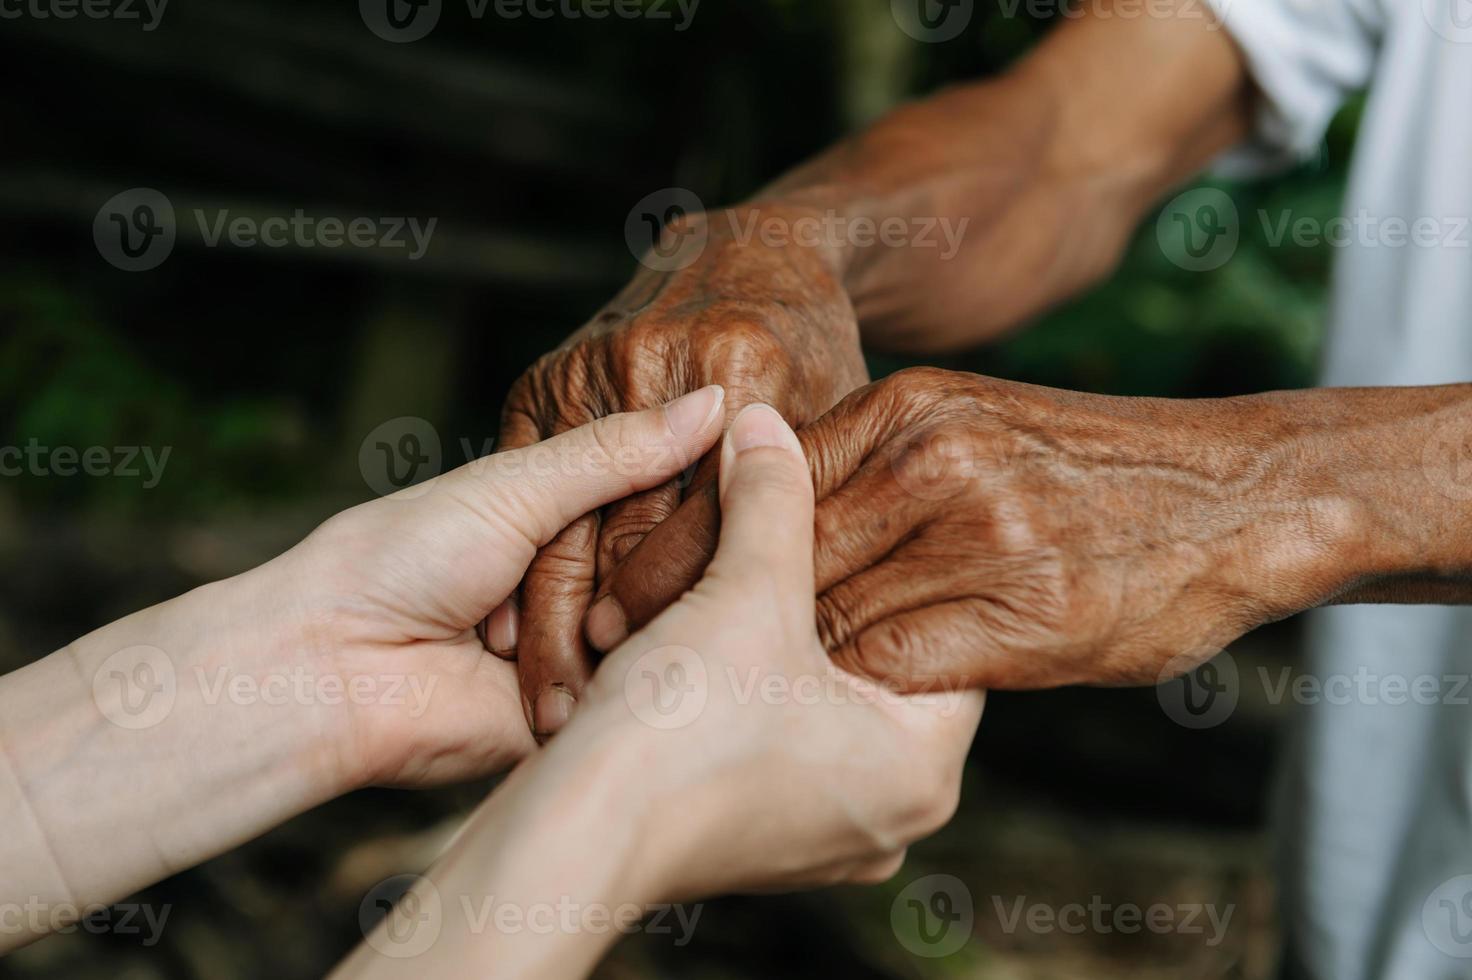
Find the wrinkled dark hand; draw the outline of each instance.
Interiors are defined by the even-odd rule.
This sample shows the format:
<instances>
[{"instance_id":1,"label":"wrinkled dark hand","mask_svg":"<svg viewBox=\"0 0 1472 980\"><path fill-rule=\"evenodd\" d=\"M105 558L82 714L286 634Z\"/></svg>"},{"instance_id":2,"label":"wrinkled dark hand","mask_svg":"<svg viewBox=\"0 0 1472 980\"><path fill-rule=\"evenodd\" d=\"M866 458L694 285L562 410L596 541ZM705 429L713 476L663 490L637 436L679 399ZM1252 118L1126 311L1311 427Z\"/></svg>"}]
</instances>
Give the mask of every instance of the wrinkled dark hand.
<instances>
[{"instance_id":1,"label":"wrinkled dark hand","mask_svg":"<svg viewBox=\"0 0 1472 980\"><path fill-rule=\"evenodd\" d=\"M699 215L682 218L665 236L687 235L693 227L709 238L695 263L672 273L644 267L630 285L586 326L538 362L517 382L504 409L502 448L520 448L607 415L657 405L711 383L725 386L727 420L753 401L771 404L795 427L811 422L868 379L852 308L823 252L817 248L772 247L758 239L737 241L731 229L739 223ZM482 628L487 647L518 659L523 701L532 730L542 736L561 728L593 667L581 625L597 584L654 528L679 508L686 484L675 480L576 521L539 553L522 583L518 602L494 611ZM715 459L702 460L688 486L693 493L713 484Z\"/></svg>"},{"instance_id":2,"label":"wrinkled dark hand","mask_svg":"<svg viewBox=\"0 0 1472 980\"><path fill-rule=\"evenodd\" d=\"M822 641L841 666L911 691L952 684L1017 689L1076 684L1146 684L1187 671L1257 624L1318 604L1343 586L1333 555L1351 528L1342 501L1305 482L1293 460L1305 451L1281 402L1272 396L1204 402L1114 398L1057 391L931 368L904 372L857 391L801 434L816 486L817 620ZM630 627L637 629L697 579L709 556L720 514L712 496L702 493L642 542L606 582L587 624L588 636L600 650L615 646Z\"/></svg>"}]
</instances>

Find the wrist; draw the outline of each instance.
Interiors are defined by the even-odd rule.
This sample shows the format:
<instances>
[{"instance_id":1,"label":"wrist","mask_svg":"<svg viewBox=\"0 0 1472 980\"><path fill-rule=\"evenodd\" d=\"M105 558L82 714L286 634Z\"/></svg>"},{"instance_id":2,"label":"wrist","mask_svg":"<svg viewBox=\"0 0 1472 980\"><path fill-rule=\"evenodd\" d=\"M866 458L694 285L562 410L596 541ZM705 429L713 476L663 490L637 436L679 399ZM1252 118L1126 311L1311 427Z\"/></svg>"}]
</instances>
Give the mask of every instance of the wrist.
<instances>
[{"instance_id":1,"label":"wrist","mask_svg":"<svg viewBox=\"0 0 1472 980\"><path fill-rule=\"evenodd\" d=\"M0 713L15 784L50 841L54 869L27 860L12 868L19 883L33 884L41 895L60 881L69 900L109 902L221 852L327 799L341 788L329 782L336 765L312 726L299 724L290 712L244 696L234 677L257 678L269 656L291 648L291 639L271 625L285 597L274 594L275 607L256 591L266 586L261 577L246 576L204 587L105 626L0 682Z\"/></svg>"},{"instance_id":2,"label":"wrist","mask_svg":"<svg viewBox=\"0 0 1472 980\"><path fill-rule=\"evenodd\" d=\"M1306 546L1318 545L1324 557L1323 585L1328 601L1382 601L1397 585L1463 578L1472 570L1472 549L1466 528L1472 525L1472 481L1463 470L1465 447L1472 444L1472 385L1436 388L1332 389L1265 396L1263 401L1274 407L1274 456L1288 464L1283 469L1304 500L1311 503L1301 530Z\"/></svg>"}]
</instances>

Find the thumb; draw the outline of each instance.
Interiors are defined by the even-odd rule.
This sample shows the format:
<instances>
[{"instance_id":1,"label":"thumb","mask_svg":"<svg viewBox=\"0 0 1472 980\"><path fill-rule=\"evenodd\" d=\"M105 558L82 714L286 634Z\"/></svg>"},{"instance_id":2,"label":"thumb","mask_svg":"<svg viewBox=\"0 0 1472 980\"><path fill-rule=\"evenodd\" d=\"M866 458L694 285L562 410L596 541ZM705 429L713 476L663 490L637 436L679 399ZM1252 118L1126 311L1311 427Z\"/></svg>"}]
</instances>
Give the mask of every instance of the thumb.
<instances>
[{"instance_id":1,"label":"thumb","mask_svg":"<svg viewBox=\"0 0 1472 980\"><path fill-rule=\"evenodd\" d=\"M708 574L717 580L749 583L754 576L769 581L776 595L798 599L811 615L814 585L813 562L814 487L807 462L797 436L777 412L765 404L755 404L744 409L733 422L722 446L719 489L722 516L719 543Z\"/></svg>"},{"instance_id":2,"label":"thumb","mask_svg":"<svg viewBox=\"0 0 1472 980\"><path fill-rule=\"evenodd\" d=\"M470 493L507 518L537 547L543 546L578 518L614 501L661 484L693 464L714 444L721 428L724 389L715 384L678 398L659 408L606 417L537 444L484 458L482 466L471 465L451 475Z\"/></svg>"}]
</instances>

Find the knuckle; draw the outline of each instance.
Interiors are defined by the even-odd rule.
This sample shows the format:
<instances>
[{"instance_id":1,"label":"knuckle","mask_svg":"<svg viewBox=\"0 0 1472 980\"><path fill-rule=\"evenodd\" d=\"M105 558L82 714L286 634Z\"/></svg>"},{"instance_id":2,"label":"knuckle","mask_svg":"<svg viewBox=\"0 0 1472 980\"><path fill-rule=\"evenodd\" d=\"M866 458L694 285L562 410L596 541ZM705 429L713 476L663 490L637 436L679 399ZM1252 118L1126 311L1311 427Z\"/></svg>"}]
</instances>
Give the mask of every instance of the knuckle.
<instances>
[{"instance_id":1,"label":"knuckle","mask_svg":"<svg viewBox=\"0 0 1472 980\"><path fill-rule=\"evenodd\" d=\"M921 799L918 826L921 836L929 836L947 825L953 818L959 808L961 793L961 781L958 774L948 769L931 775Z\"/></svg>"},{"instance_id":2,"label":"knuckle","mask_svg":"<svg viewBox=\"0 0 1472 980\"><path fill-rule=\"evenodd\" d=\"M609 345L608 356L615 377L629 394L641 393L638 389L653 388L655 379L665 377L682 333L661 320L650 317L639 317L624 325L616 335L616 341ZM654 398L655 392L641 392Z\"/></svg>"},{"instance_id":3,"label":"knuckle","mask_svg":"<svg viewBox=\"0 0 1472 980\"><path fill-rule=\"evenodd\" d=\"M790 373L791 366L786 347L773 330L767 327L759 310L742 308L744 304L716 319L709 330L709 336L702 339L703 356L707 364L741 393L760 396L766 392L783 389L783 382Z\"/></svg>"}]
</instances>

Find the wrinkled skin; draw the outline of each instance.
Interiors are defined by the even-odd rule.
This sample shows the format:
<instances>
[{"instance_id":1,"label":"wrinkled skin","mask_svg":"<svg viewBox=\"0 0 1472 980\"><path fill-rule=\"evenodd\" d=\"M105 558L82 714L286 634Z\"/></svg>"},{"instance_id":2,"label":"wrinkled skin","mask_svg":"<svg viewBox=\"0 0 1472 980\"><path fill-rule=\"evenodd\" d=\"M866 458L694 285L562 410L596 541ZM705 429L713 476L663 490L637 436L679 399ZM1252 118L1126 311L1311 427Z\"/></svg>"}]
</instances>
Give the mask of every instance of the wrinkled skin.
<instances>
[{"instance_id":1,"label":"wrinkled skin","mask_svg":"<svg viewBox=\"0 0 1472 980\"><path fill-rule=\"evenodd\" d=\"M770 403L794 426L809 423L868 380L852 306L819 250L735 242L726 216L696 216L683 219L666 235L684 233L692 223L705 223L710 238L698 260L682 270L664 273L645 267L617 298L557 350L543 357L516 384L504 409L502 449L517 449L609 414L653 406L712 383L725 386L727 420L753 401ZM539 718L538 705L554 688L579 697L592 665L581 627L600 573L606 575L655 527L679 507L687 484L673 481L576 521L539 554L522 582L518 609L502 608L491 615L482 634L492 652L519 658L523 701L533 731L543 735L560 727L560 718ZM709 486L714 474L713 458L698 466L689 487Z\"/></svg>"},{"instance_id":2,"label":"wrinkled skin","mask_svg":"<svg viewBox=\"0 0 1472 980\"><path fill-rule=\"evenodd\" d=\"M1185 672L1258 624L1319 604L1348 586L1337 569L1352 522L1343 501L1313 484L1295 463L1303 448L1288 436L1292 415L1276 397L1191 402L1114 398L1057 391L934 369L915 369L863 388L801 434L819 499L816 517L817 622L822 642L841 667L914 691L952 685L1023 689L1075 684L1147 684ZM708 557L720 514L712 496L696 496L629 556L599 593L616 597L624 616L594 612L587 627L598 647L617 639L624 622L636 629L695 580Z\"/></svg>"}]
</instances>

